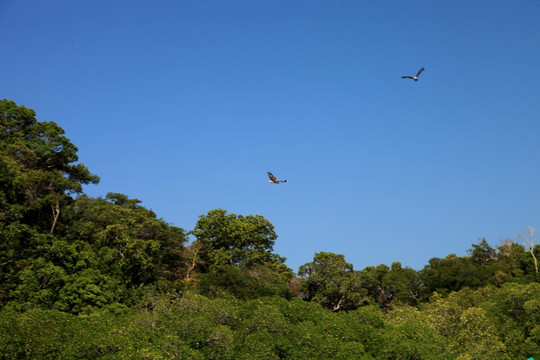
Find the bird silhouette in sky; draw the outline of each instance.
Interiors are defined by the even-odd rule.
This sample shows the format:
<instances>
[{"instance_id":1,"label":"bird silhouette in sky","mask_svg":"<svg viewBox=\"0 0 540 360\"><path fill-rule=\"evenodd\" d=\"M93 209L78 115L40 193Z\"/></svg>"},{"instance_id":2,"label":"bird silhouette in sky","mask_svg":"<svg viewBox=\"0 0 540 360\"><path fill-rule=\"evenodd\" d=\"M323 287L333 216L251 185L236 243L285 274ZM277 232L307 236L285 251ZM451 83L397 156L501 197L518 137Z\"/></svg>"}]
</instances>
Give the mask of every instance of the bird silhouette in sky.
<instances>
[{"instance_id":1,"label":"bird silhouette in sky","mask_svg":"<svg viewBox=\"0 0 540 360\"><path fill-rule=\"evenodd\" d=\"M418 78L420 74L424 71L424 67L423 67L417 72L416 76L402 76L402 78L411 79L415 81L418 81Z\"/></svg>"}]
</instances>

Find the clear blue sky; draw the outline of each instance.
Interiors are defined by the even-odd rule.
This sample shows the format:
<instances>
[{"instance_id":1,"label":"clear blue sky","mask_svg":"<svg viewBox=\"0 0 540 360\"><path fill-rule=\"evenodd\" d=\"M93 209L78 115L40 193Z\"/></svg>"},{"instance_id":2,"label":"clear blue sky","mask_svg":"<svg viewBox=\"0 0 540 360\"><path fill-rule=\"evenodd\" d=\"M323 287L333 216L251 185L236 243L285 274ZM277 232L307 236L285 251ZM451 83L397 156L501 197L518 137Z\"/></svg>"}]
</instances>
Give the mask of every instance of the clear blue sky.
<instances>
[{"instance_id":1,"label":"clear blue sky","mask_svg":"<svg viewBox=\"0 0 540 360\"><path fill-rule=\"evenodd\" d=\"M295 272L321 250L343 254L357 269L396 261L419 270L432 258L455 253L461 256L482 236L494 246L531 226L540 227L540 3L536 0L510 1L374 1L262 0L240 1L56 1L0 0L1 67L0 96L36 110L40 121L54 121L64 128L67 136L79 149L79 159L102 178L101 184L84 187L90 196L105 196L107 192L121 192L140 200L167 222L191 231L200 215L218 207L242 215L262 215L274 224L278 236L275 249ZM284 185L268 184L266 170L289 181ZM423 65L426 69L418 82L400 78L414 73Z\"/></svg>"}]
</instances>

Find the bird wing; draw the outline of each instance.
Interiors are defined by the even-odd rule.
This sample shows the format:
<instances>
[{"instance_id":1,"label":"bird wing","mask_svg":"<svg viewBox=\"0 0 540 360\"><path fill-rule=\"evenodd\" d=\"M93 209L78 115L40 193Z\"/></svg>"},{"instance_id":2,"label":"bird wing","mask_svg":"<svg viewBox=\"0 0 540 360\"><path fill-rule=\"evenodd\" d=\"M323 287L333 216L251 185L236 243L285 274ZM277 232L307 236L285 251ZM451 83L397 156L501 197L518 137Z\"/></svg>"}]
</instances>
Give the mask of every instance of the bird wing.
<instances>
[{"instance_id":1,"label":"bird wing","mask_svg":"<svg viewBox=\"0 0 540 360\"><path fill-rule=\"evenodd\" d=\"M411 76L402 76L402 78L413 79L415 78Z\"/></svg>"},{"instance_id":2,"label":"bird wing","mask_svg":"<svg viewBox=\"0 0 540 360\"><path fill-rule=\"evenodd\" d=\"M422 67L418 72L416 76L417 77L424 71L424 67Z\"/></svg>"},{"instance_id":3,"label":"bird wing","mask_svg":"<svg viewBox=\"0 0 540 360\"><path fill-rule=\"evenodd\" d=\"M267 173L269 177L272 182L276 182L277 180L275 176L270 172L267 172Z\"/></svg>"}]
</instances>

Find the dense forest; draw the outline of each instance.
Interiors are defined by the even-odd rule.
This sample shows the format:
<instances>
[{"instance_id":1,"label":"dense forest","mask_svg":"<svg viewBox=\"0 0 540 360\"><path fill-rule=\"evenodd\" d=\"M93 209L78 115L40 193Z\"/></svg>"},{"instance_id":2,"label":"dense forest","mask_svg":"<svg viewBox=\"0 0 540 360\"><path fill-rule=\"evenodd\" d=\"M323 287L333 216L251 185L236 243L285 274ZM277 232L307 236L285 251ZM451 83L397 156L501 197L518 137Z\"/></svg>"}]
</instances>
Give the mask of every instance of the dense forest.
<instances>
[{"instance_id":1,"label":"dense forest","mask_svg":"<svg viewBox=\"0 0 540 360\"><path fill-rule=\"evenodd\" d=\"M465 256L448 255L444 258L434 258L420 271L403 266L398 262L355 270L342 254L319 252L295 273L273 249L277 236L273 225L261 215L238 215L223 209L214 209L200 216L194 229L188 231L167 223L138 201L118 192L95 198L84 194L83 185L98 183L100 179L78 160L77 149L56 123L37 121L35 112L10 100L0 100L0 329L0 359L435 359L524 359L540 356L540 285L537 259L540 255L532 227L520 236L492 248L484 238L473 244Z\"/></svg>"}]
</instances>

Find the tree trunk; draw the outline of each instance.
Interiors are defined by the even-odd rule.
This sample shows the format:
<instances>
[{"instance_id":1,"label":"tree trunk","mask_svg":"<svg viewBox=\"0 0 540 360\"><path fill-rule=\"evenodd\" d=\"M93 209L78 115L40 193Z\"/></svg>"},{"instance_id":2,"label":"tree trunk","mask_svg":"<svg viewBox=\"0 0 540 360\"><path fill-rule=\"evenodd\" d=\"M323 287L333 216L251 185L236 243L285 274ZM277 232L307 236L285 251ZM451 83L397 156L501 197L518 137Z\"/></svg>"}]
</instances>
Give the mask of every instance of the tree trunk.
<instances>
[{"instance_id":1,"label":"tree trunk","mask_svg":"<svg viewBox=\"0 0 540 360\"><path fill-rule=\"evenodd\" d=\"M532 256L534 261L535 269L536 274L538 274L538 264L537 259L534 254L534 249L531 245L530 250L530 252Z\"/></svg>"},{"instance_id":2,"label":"tree trunk","mask_svg":"<svg viewBox=\"0 0 540 360\"><path fill-rule=\"evenodd\" d=\"M529 226L525 234L518 234L518 237L526 248L528 247L533 259L535 270L536 276L538 276L538 263L537 259L534 254L534 244L535 240L534 238L534 234L536 230L535 228Z\"/></svg>"},{"instance_id":3,"label":"tree trunk","mask_svg":"<svg viewBox=\"0 0 540 360\"><path fill-rule=\"evenodd\" d=\"M50 231L51 235L54 231L55 227L57 223L60 212L60 208L59 201L57 201L55 205L51 204L51 208L53 213L53 221L52 226Z\"/></svg>"}]
</instances>

